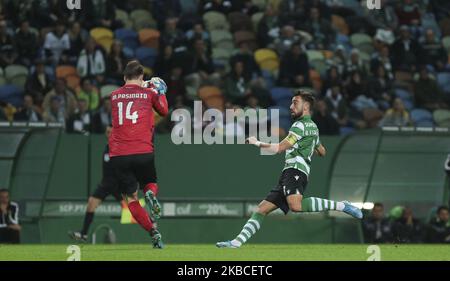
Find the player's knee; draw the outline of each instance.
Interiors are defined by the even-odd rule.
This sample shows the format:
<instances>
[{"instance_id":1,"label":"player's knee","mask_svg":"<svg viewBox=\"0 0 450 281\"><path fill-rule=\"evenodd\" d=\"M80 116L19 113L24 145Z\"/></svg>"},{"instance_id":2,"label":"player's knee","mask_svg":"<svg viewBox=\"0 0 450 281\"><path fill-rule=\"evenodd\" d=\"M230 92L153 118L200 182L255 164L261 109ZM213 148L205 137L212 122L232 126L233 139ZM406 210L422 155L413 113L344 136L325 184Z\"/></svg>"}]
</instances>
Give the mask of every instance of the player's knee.
<instances>
[{"instance_id":1,"label":"player's knee","mask_svg":"<svg viewBox=\"0 0 450 281\"><path fill-rule=\"evenodd\" d=\"M301 204L289 204L289 209L293 212L301 212L302 210Z\"/></svg>"}]
</instances>

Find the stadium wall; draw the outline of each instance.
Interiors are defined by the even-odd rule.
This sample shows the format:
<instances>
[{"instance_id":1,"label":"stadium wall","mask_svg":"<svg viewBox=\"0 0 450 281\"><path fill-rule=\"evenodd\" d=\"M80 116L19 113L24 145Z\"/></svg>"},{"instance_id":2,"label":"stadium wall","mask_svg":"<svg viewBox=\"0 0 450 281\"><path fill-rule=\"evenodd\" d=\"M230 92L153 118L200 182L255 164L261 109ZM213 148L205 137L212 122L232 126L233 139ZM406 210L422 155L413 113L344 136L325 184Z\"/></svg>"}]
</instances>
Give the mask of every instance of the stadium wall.
<instances>
[{"instance_id":1,"label":"stadium wall","mask_svg":"<svg viewBox=\"0 0 450 281\"><path fill-rule=\"evenodd\" d=\"M258 202L276 183L283 164L283 156L260 156L256 148L240 145L174 145L166 135L156 137L156 160L164 213L160 225L167 243L210 243L231 237L236 234ZM104 136L67 135L58 129L9 129L0 129L0 182L10 189L13 199L20 202L23 229L22 238L23 243L68 243L67 230L79 228L82 221L84 203L101 178L101 168L102 154L106 141ZM433 138L422 138L420 134L389 134L372 132L348 137L323 137L322 141L328 148L328 157L315 159L306 196L346 198L359 202L364 202L374 199L391 203L436 204L443 201L445 177L443 171L443 163L450 148L447 134L433 134ZM277 214L266 220L264 229L254 237L253 242L276 243L357 243L362 241L359 222L332 213L313 215L309 214L284 216ZM148 237L135 225L119 224L120 207L111 200L97 213L92 230L105 224L113 229L119 243L140 243L148 241ZM437 165L415 165L410 161L417 161L424 157ZM103 238L105 231L99 229L99 243ZM391 177L390 171L397 173L398 178ZM413 192L405 191L405 185L410 187Z\"/></svg>"}]
</instances>

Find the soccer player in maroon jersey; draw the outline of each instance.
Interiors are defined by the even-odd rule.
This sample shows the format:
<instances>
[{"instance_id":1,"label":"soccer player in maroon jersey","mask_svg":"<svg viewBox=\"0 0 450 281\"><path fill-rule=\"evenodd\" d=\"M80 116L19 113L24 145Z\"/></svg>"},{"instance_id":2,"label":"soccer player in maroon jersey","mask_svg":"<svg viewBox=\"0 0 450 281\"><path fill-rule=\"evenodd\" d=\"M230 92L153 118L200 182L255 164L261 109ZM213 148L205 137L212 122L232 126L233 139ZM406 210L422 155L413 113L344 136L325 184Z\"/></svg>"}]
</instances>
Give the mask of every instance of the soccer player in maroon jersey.
<instances>
[{"instance_id":1,"label":"soccer player in maroon jersey","mask_svg":"<svg viewBox=\"0 0 450 281\"><path fill-rule=\"evenodd\" d=\"M154 78L148 83L143 81L144 67L137 61L130 61L124 71L125 85L111 93L112 115L112 131L109 141L111 163L120 186L121 192L126 197L129 209L134 218L151 236L154 248L163 248L161 235L154 224L154 219L159 217L160 208L156 198L158 190L153 150L154 122L153 110L165 117L168 113L168 104L165 95L167 88L164 82L158 78ZM151 219L146 211L140 205L137 193L137 182L146 196L146 201L152 205L151 212L153 218Z\"/></svg>"}]
</instances>

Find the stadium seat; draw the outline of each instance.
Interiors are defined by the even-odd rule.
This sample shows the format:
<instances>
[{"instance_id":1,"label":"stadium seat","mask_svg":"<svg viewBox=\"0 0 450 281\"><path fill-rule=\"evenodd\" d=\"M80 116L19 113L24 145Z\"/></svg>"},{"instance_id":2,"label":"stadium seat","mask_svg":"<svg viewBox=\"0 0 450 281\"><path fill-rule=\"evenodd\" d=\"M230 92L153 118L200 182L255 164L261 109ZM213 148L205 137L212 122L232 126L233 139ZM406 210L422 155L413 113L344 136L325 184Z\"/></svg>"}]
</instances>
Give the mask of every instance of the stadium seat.
<instances>
[{"instance_id":1,"label":"stadium seat","mask_svg":"<svg viewBox=\"0 0 450 281\"><path fill-rule=\"evenodd\" d=\"M437 74L436 79L439 86L445 93L449 94L450 92L450 73L444 72L442 72Z\"/></svg>"},{"instance_id":2,"label":"stadium seat","mask_svg":"<svg viewBox=\"0 0 450 281\"><path fill-rule=\"evenodd\" d=\"M240 43L246 42L249 46L249 49L253 51L257 48L258 45L256 39L256 35L251 31L243 30L239 30L241 31L237 31L233 34L235 45L239 47Z\"/></svg>"},{"instance_id":3,"label":"stadium seat","mask_svg":"<svg viewBox=\"0 0 450 281\"><path fill-rule=\"evenodd\" d=\"M125 47L124 46L123 51L125 58L130 59L134 58L135 56L135 50L131 48L127 47Z\"/></svg>"},{"instance_id":4,"label":"stadium seat","mask_svg":"<svg viewBox=\"0 0 450 281\"><path fill-rule=\"evenodd\" d=\"M239 31L253 31L253 24L251 18L247 15L241 12L231 12L228 16L228 20L230 24L230 31L233 33Z\"/></svg>"},{"instance_id":5,"label":"stadium seat","mask_svg":"<svg viewBox=\"0 0 450 281\"><path fill-rule=\"evenodd\" d=\"M312 66L321 76L325 76L328 68L328 66L325 60L320 59L316 59L309 62L310 66Z\"/></svg>"},{"instance_id":6,"label":"stadium seat","mask_svg":"<svg viewBox=\"0 0 450 281\"><path fill-rule=\"evenodd\" d=\"M134 30L138 31L145 28L157 28L157 23L149 11L141 9L133 10L130 14L130 18L132 21Z\"/></svg>"},{"instance_id":7,"label":"stadium seat","mask_svg":"<svg viewBox=\"0 0 450 281\"><path fill-rule=\"evenodd\" d=\"M406 110L409 111L410 111L414 109L414 103L410 100L403 100L402 98L402 101Z\"/></svg>"},{"instance_id":8,"label":"stadium seat","mask_svg":"<svg viewBox=\"0 0 450 281\"><path fill-rule=\"evenodd\" d=\"M446 36L442 39L442 43L444 47L448 54L450 51L450 36Z\"/></svg>"},{"instance_id":9,"label":"stadium seat","mask_svg":"<svg viewBox=\"0 0 450 281\"><path fill-rule=\"evenodd\" d=\"M119 29L115 30L115 38L121 41L122 42L124 47L127 47L133 50L133 51L139 47L138 34L138 33L131 29L121 28L123 29Z\"/></svg>"},{"instance_id":10,"label":"stadium seat","mask_svg":"<svg viewBox=\"0 0 450 281\"><path fill-rule=\"evenodd\" d=\"M10 80L18 76L28 76L28 74L29 72L27 67L21 65L17 65L13 64L8 66L4 69L4 76L7 81L12 81Z\"/></svg>"},{"instance_id":11,"label":"stadium seat","mask_svg":"<svg viewBox=\"0 0 450 281\"><path fill-rule=\"evenodd\" d=\"M406 90L405 89L397 88L396 90L395 88L395 93L396 97L397 97L403 100L411 100L412 98L412 94Z\"/></svg>"},{"instance_id":12,"label":"stadium seat","mask_svg":"<svg viewBox=\"0 0 450 281\"><path fill-rule=\"evenodd\" d=\"M136 57L144 66L152 68L154 65L156 61L157 55L157 50L152 48L145 47L141 47L137 49L136 50L135 55Z\"/></svg>"},{"instance_id":13,"label":"stadium seat","mask_svg":"<svg viewBox=\"0 0 450 281\"><path fill-rule=\"evenodd\" d=\"M444 127L450 127L450 110L442 109L438 109L433 112L433 119L437 126Z\"/></svg>"},{"instance_id":14,"label":"stadium seat","mask_svg":"<svg viewBox=\"0 0 450 281\"><path fill-rule=\"evenodd\" d=\"M73 66L69 65L61 65L56 68L56 77L59 78L64 78L70 75L78 75L77 69Z\"/></svg>"},{"instance_id":15,"label":"stadium seat","mask_svg":"<svg viewBox=\"0 0 450 281\"><path fill-rule=\"evenodd\" d=\"M233 37L231 33L225 30L215 30L215 31L211 33L211 40L213 47L216 47L226 49L234 48L234 46Z\"/></svg>"},{"instance_id":16,"label":"stadium seat","mask_svg":"<svg viewBox=\"0 0 450 281\"><path fill-rule=\"evenodd\" d=\"M332 25L340 34L347 35L349 34L349 29L348 25L343 17L336 15L333 14L331 17Z\"/></svg>"},{"instance_id":17,"label":"stadium seat","mask_svg":"<svg viewBox=\"0 0 450 281\"><path fill-rule=\"evenodd\" d=\"M253 30L256 32L258 32L258 27L261 20L264 16L264 14L263 12L260 12L253 14L251 18L253 26Z\"/></svg>"},{"instance_id":18,"label":"stadium seat","mask_svg":"<svg viewBox=\"0 0 450 281\"><path fill-rule=\"evenodd\" d=\"M212 11L208 12L207 12L203 15L203 19L205 23L206 29L210 31L215 30L229 30L229 24L224 14L218 12Z\"/></svg>"},{"instance_id":19,"label":"stadium seat","mask_svg":"<svg viewBox=\"0 0 450 281\"><path fill-rule=\"evenodd\" d=\"M8 103L16 107L20 107L22 105L23 101L23 89L20 88L15 85L7 84L8 85L0 86L0 100L8 104Z\"/></svg>"},{"instance_id":20,"label":"stadium seat","mask_svg":"<svg viewBox=\"0 0 450 281\"><path fill-rule=\"evenodd\" d=\"M123 27L128 28L132 28L133 24L129 17L128 13L125 11L120 9L116 9L115 12L116 20L122 22L123 26Z\"/></svg>"},{"instance_id":21,"label":"stadium seat","mask_svg":"<svg viewBox=\"0 0 450 281\"><path fill-rule=\"evenodd\" d=\"M114 39L114 34L110 29L101 27L99 27L91 29L90 34L93 39L107 52L109 53L112 44Z\"/></svg>"},{"instance_id":22,"label":"stadium seat","mask_svg":"<svg viewBox=\"0 0 450 281\"><path fill-rule=\"evenodd\" d=\"M267 70L263 70L265 69L261 70L262 77L264 80L266 84L266 88L270 90L271 89L275 86L276 80L275 82L275 78L272 72Z\"/></svg>"},{"instance_id":23,"label":"stadium seat","mask_svg":"<svg viewBox=\"0 0 450 281\"><path fill-rule=\"evenodd\" d=\"M355 33L350 36L350 40L351 44L355 47L357 47L362 44L372 43L372 38L368 35L364 33Z\"/></svg>"},{"instance_id":24,"label":"stadium seat","mask_svg":"<svg viewBox=\"0 0 450 281\"><path fill-rule=\"evenodd\" d=\"M4 75L4 71L2 67L0 67L0 77L3 77Z\"/></svg>"},{"instance_id":25,"label":"stadium seat","mask_svg":"<svg viewBox=\"0 0 450 281\"><path fill-rule=\"evenodd\" d=\"M228 62L229 59L232 55L233 50L229 49L219 48L213 48L212 52L212 56L213 60L222 61Z\"/></svg>"},{"instance_id":26,"label":"stadium seat","mask_svg":"<svg viewBox=\"0 0 450 281\"><path fill-rule=\"evenodd\" d=\"M151 48L155 49L159 49L159 45L160 33L158 30L154 29L143 29L138 32L139 37L139 41L141 45L142 46Z\"/></svg>"},{"instance_id":27,"label":"stadium seat","mask_svg":"<svg viewBox=\"0 0 450 281\"><path fill-rule=\"evenodd\" d=\"M0 76L0 86L2 86L6 84L7 84L7 83L6 79L2 76Z\"/></svg>"},{"instance_id":28,"label":"stadium seat","mask_svg":"<svg viewBox=\"0 0 450 281\"><path fill-rule=\"evenodd\" d=\"M119 86L110 84L109 85L105 85L100 88L100 94L102 99L105 98L109 97L111 93L115 90L119 88Z\"/></svg>"},{"instance_id":29,"label":"stadium seat","mask_svg":"<svg viewBox=\"0 0 450 281\"><path fill-rule=\"evenodd\" d=\"M265 0L251 0L252 4L256 6L261 10L264 10L266 7L268 3L267 2L269 1Z\"/></svg>"},{"instance_id":30,"label":"stadium seat","mask_svg":"<svg viewBox=\"0 0 450 281\"><path fill-rule=\"evenodd\" d=\"M69 75L65 77L66 82L68 87L73 90L77 92L80 86L80 78L77 73L77 75Z\"/></svg>"},{"instance_id":31,"label":"stadium seat","mask_svg":"<svg viewBox=\"0 0 450 281\"><path fill-rule=\"evenodd\" d=\"M214 108L219 110L222 111L224 110L224 99L221 91L218 87L212 86L204 86L198 89L198 97L203 101L207 108Z\"/></svg>"},{"instance_id":32,"label":"stadium seat","mask_svg":"<svg viewBox=\"0 0 450 281\"><path fill-rule=\"evenodd\" d=\"M423 109L413 109L410 113L412 121L418 126L418 124L423 124L421 125L428 124L429 122L433 123L433 118L432 113L427 110Z\"/></svg>"},{"instance_id":33,"label":"stadium seat","mask_svg":"<svg viewBox=\"0 0 450 281\"><path fill-rule=\"evenodd\" d=\"M309 62L316 60L324 60L325 58L322 52L321 51L313 50L307 50L306 52L308 59Z\"/></svg>"},{"instance_id":34,"label":"stadium seat","mask_svg":"<svg viewBox=\"0 0 450 281\"><path fill-rule=\"evenodd\" d=\"M183 14L188 14L195 13L197 10L198 5L197 0L182 0L184 1L179 1L181 7L182 13Z\"/></svg>"},{"instance_id":35,"label":"stadium seat","mask_svg":"<svg viewBox=\"0 0 450 281\"><path fill-rule=\"evenodd\" d=\"M258 64L262 70L266 70L271 72L274 73L279 69L280 62L278 56L276 52L270 49L258 49L254 54L255 60Z\"/></svg>"},{"instance_id":36,"label":"stadium seat","mask_svg":"<svg viewBox=\"0 0 450 281\"><path fill-rule=\"evenodd\" d=\"M279 103L280 102L285 99L291 100L293 96L293 93L291 89L282 87L275 87L277 88L272 88L271 91L270 90L272 100L278 105Z\"/></svg>"}]
</instances>

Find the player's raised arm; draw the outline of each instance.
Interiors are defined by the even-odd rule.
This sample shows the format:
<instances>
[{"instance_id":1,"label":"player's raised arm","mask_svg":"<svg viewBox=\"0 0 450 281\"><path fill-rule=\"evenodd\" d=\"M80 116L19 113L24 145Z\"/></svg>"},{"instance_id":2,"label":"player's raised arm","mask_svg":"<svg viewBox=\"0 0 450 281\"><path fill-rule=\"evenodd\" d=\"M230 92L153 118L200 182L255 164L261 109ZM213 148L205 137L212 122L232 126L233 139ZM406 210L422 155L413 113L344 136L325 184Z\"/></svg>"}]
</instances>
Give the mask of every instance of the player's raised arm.
<instances>
[{"instance_id":1,"label":"player's raised arm","mask_svg":"<svg viewBox=\"0 0 450 281\"><path fill-rule=\"evenodd\" d=\"M153 77L150 81L145 81L144 83L144 87L150 87L156 91L157 93L152 97L152 101L153 107L159 115L164 116L168 115L168 103L165 95L167 91L167 86L165 82L161 78L157 77Z\"/></svg>"},{"instance_id":2,"label":"player's raised arm","mask_svg":"<svg viewBox=\"0 0 450 281\"><path fill-rule=\"evenodd\" d=\"M273 153L282 153L293 146L297 140L296 141L296 136L289 134L284 140L279 143L275 144L264 143L264 142L259 141L254 137L250 137L245 141L248 143L268 150L269 151Z\"/></svg>"}]
</instances>

